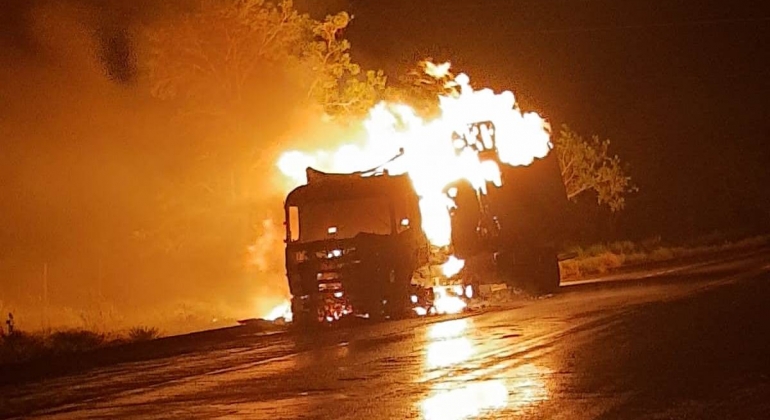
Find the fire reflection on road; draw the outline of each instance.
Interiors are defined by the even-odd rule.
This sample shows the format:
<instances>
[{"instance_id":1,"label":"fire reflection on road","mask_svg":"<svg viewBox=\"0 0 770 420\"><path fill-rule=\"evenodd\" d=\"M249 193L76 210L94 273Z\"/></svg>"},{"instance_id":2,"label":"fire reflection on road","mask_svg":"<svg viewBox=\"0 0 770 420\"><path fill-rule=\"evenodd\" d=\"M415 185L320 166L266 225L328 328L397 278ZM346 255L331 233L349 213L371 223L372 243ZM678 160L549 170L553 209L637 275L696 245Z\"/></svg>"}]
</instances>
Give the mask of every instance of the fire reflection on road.
<instances>
[{"instance_id":1,"label":"fire reflection on road","mask_svg":"<svg viewBox=\"0 0 770 420\"><path fill-rule=\"evenodd\" d=\"M473 369L479 365L480 360L473 360L474 356L478 357L476 346L469 336L472 329L472 319L461 319L438 323L430 327L427 334L430 341L426 350L426 373L431 373L424 378L433 383L430 395L419 404L424 418L428 420L439 419L462 420L504 411L511 413L520 412L536 403L547 400L549 395L544 378L550 371L533 364L516 365L514 361L507 359L501 360L491 368ZM484 365L494 360L481 360ZM490 358L495 356L481 356Z\"/></svg>"},{"instance_id":2,"label":"fire reflection on road","mask_svg":"<svg viewBox=\"0 0 770 420\"><path fill-rule=\"evenodd\" d=\"M427 350L427 364L429 368L447 367L464 361L471 357L473 353L473 346L469 339L462 337L434 342L429 344Z\"/></svg>"},{"instance_id":3,"label":"fire reflection on road","mask_svg":"<svg viewBox=\"0 0 770 420\"><path fill-rule=\"evenodd\" d=\"M463 419L475 417L486 411L506 408L509 393L502 380L493 380L489 381L478 382L447 391L439 392L423 401L421 408L425 419L431 420L436 419Z\"/></svg>"},{"instance_id":4,"label":"fire reflection on road","mask_svg":"<svg viewBox=\"0 0 770 420\"><path fill-rule=\"evenodd\" d=\"M448 367L452 366L467 360L473 355L473 346L470 340L463 335L468 326L468 321L465 319L460 319L434 324L428 331L428 337L433 340L427 345L426 361L429 369Z\"/></svg>"}]
</instances>

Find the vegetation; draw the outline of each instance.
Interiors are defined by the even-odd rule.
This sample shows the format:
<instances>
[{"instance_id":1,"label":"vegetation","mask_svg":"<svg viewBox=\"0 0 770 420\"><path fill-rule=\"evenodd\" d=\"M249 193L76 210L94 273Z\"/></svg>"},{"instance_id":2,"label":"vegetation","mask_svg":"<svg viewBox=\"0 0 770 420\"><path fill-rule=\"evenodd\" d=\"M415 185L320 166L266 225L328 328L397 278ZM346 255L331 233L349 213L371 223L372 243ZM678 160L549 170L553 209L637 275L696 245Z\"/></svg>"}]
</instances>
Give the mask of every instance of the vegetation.
<instances>
[{"instance_id":1,"label":"vegetation","mask_svg":"<svg viewBox=\"0 0 770 420\"><path fill-rule=\"evenodd\" d=\"M124 333L104 333L83 329L71 329L49 332L43 331L32 333L16 330L13 334L0 335L0 364L13 363L50 356L82 353L95 350L100 348L153 340L162 336L157 328L135 327Z\"/></svg>"},{"instance_id":2,"label":"vegetation","mask_svg":"<svg viewBox=\"0 0 770 420\"><path fill-rule=\"evenodd\" d=\"M130 329L127 336L128 336L129 341L136 342L147 341L155 339L160 337L160 332L158 328L152 327L135 327Z\"/></svg>"},{"instance_id":3,"label":"vegetation","mask_svg":"<svg viewBox=\"0 0 770 420\"><path fill-rule=\"evenodd\" d=\"M599 275L603 275L624 268L644 264L660 262L718 252L756 247L770 243L770 236L759 236L748 238L727 240L720 237L708 238L688 244L680 245L665 244L659 236L639 242L621 241L603 244L598 244L585 248L577 246L567 250L576 254L576 258L559 263L561 267L562 280L574 280Z\"/></svg>"},{"instance_id":4,"label":"vegetation","mask_svg":"<svg viewBox=\"0 0 770 420\"><path fill-rule=\"evenodd\" d=\"M232 125L238 126L241 118L255 117L249 109L251 95L260 95L259 88L267 84L288 82L284 94L299 94L311 103L319 105L332 116L363 116L379 98L386 81L382 71L364 70L350 58L351 43L341 35L352 18L344 11L319 21L297 11L291 0L283 0L276 4L262 0L204 0L201 6L173 24L151 29L148 33L150 43L147 65L153 94L163 99L184 98L192 112L229 120Z\"/></svg>"},{"instance_id":5,"label":"vegetation","mask_svg":"<svg viewBox=\"0 0 770 420\"><path fill-rule=\"evenodd\" d=\"M298 11L291 0L273 2L262 0L202 0L194 7L161 22L145 25L142 30L143 47L137 57L149 93L174 112L173 121L184 134L182 143L176 136L166 148L177 170L157 185L158 192L153 199L154 217L134 232L134 239L143 252L142 258L154 267L167 267L166 271L156 270L150 275L187 278L204 276L219 283L238 281L244 283L266 273L282 279L280 249L272 250L270 267L244 264L244 254L258 237L274 236L275 224L266 224L265 220L278 217L283 190L275 185L272 171L279 153L290 145L277 146L287 133L306 123L309 115L315 120L330 118L345 124L362 116L384 95L386 79L382 71L364 69L350 57L351 43L342 36L352 17L344 11L318 20ZM276 248L280 241L268 245Z\"/></svg>"},{"instance_id":6,"label":"vegetation","mask_svg":"<svg viewBox=\"0 0 770 420\"><path fill-rule=\"evenodd\" d=\"M457 83L454 81L455 75L451 70L444 68L445 64L435 63L430 59L420 60L399 79L400 89L390 88L387 92L389 99L408 103L421 115L427 117L435 115L439 108L439 95L455 95L459 94Z\"/></svg>"},{"instance_id":7,"label":"vegetation","mask_svg":"<svg viewBox=\"0 0 770 420\"><path fill-rule=\"evenodd\" d=\"M611 211L615 212L623 209L625 205L625 195L636 190L617 155L611 155L609 151L610 139L601 140L596 134L587 140L567 126L563 125L560 131L552 138L562 171L562 175L569 199L573 201L583 194L595 193L598 204L608 206Z\"/></svg>"}]
</instances>

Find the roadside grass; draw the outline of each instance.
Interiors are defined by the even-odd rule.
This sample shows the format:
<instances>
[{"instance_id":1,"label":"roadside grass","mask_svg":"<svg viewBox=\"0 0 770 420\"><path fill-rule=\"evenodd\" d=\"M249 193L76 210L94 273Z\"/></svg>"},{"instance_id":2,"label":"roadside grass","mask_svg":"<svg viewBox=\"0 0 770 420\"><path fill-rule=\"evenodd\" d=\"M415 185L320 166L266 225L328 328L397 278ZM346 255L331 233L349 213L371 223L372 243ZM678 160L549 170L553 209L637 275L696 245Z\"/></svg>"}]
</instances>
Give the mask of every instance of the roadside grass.
<instances>
[{"instance_id":1,"label":"roadside grass","mask_svg":"<svg viewBox=\"0 0 770 420\"><path fill-rule=\"evenodd\" d=\"M83 353L95 349L148 341L168 335L174 335L237 325L237 320L244 318L249 314L248 308L242 308L216 302L189 300L170 301L160 305L144 307L118 307L100 295L93 295L80 307L75 307L53 304L44 309L40 303L40 299L30 298L24 301L9 301L0 299L0 365L59 355ZM15 320L15 333L9 337L6 322L9 313L13 313Z\"/></svg>"},{"instance_id":2,"label":"roadside grass","mask_svg":"<svg viewBox=\"0 0 770 420\"><path fill-rule=\"evenodd\" d=\"M667 244L658 237L650 238L639 242L625 241L597 244L586 247L574 246L566 251L577 254L576 258L560 262L562 280L575 280L598 275L604 275L623 268L644 264L654 263L724 251L745 249L770 244L770 235L757 236L743 239L728 239L715 235L701 238L686 244L680 245Z\"/></svg>"},{"instance_id":3,"label":"roadside grass","mask_svg":"<svg viewBox=\"0 0 770 420\"><path fill-rule=\"evenodd\" d=\"M128 332L128 337L129 341L134 342L139 342L152 340L160 337L160 332L158 328L152 327L132 327Z\"/></svg>"},{"instance_id":4,"label":"roadside grass","mask_svg":"<svg viewBox=\"0 0 770 420\"><path fill-rule=\"evenodd\" d=\"M103 333L85 329L70 329L55 331L43 331L29 332L16 330L13 334L0 334L0 365L4 364L15 363L52 356L70 355L88 352L100 348L150 340L161 337L161 333L157 328L143 327L136 327L124 332Z\"/></svg>"}]
</instances>

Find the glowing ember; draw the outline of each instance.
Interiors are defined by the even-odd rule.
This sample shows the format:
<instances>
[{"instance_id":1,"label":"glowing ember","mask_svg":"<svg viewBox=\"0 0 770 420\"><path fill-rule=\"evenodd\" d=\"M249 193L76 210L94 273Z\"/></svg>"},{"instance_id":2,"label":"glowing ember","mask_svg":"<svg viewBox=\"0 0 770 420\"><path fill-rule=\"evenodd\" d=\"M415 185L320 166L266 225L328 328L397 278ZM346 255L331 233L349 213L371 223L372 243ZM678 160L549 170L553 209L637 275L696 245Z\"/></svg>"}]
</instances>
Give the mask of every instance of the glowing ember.
<instances>
[{"instance_id":1,"label":"glowing ember","mask_svg":"<svg viewBox=\"0 0 770 420\"><path fill-rule=\"evenodd\" d=\"M457 274L461 271L465 264L464 260L457 258L453 255L449 257L448 261L442 264L441 268L442 272L447 278L451 278Z\"/></svg>"},{"instance_id":2,"label":"glowing ember","mask_svg":"<svg viewBox=\"0 0 770 420\"><path fill-rule=\"evenodd\" d=\"M292 322L292 317L291 304L289 301L285 301L272 309L263 319L270 321L275 321L281 318L283 318L285 322Z\"/></svg>"},{"instance_id":3,"label":"glowing ember","mask_svg":"<svg viewBox=\"0 0 770 420\"><path fill-rule=\"evenodd\" d=\"M551 149L548 124L536 113L522 113L515 105L514 95L509 91L496 93L489 89L475 90L471 87L468 76L460 74L455 79L459 94L439 97L440 111L438 118L428 121L421 119L411 107L401 104L380 103L371 110L364 124L366 136L354 144L347 144L332 152L322 150L309 153L294 151L283 153L277 165L284 175L292 179L298 185L306 183L305 169L309 166L328 172L347 173L374 168L389 162L379 169L394 174L408 174L419 197L422 216L422 228L433 245L442 246L450 245L451 229L449 210L455 203L444 191L453 181L466 180L484 194L487 183L502 184L500 171L495 161L479 159L479 151L490 149L492 135L501 161L511 165L528 165L536 158L544 157ZM428 62L425 72L437 78L448 75L449 63L437 65ZM479 122L490 123L480 129L472 130L468 127ZM388 162L402 151L401 157ZM465 139L454 138L459 135Z\"/></svg>"},{"instance_id":4,"label":"glowing ember","mask_svg":"<svg viewBox=\"0 0 770 420\"><path fill-rule=\"evenodd\" d=\"M467 306L467 304L460 295L456 294L452 288L444 287L434 287L434 296L435 294L434 306L438 314L454 314L461 313Z\"/></svg>"}]
</instances>

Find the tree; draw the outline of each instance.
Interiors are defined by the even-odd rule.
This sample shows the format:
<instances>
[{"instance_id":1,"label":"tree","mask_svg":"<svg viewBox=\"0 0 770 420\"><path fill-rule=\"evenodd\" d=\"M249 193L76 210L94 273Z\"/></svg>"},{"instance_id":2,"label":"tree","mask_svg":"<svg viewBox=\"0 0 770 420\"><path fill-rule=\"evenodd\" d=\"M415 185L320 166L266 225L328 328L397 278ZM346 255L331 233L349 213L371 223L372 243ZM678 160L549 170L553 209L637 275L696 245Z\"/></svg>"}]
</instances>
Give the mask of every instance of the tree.
<instances>
[{"instance_id":1,"label":"tree","mask_svg":"<svg viewBox=\"0 0 770 420\"><path fill-rule=\"evenodd\" d=\"M259 94L259 88L281 81L293 90L290 94L305 91L305 98L320 105L331 115L356 114L371 107L385 87L386 79L381 71L364 71L349 57L350 44L341 34L352 18L344 11L319 21L297 11L291 0L274 3L263 0L203 0L200 6L173 23L149 28L148 35L149 42L147 67L153 94L165 99L182 97L188 105L195 106L193 113L203 113L210 117L243 118L243 110L238 106L251 101L248 94Z\"/></svg>"},{"instance_id":2,"label":"tree","mask_svg":"<svg viewBox=\"0 0 770 420\"><path fill-rule=\"evenodd\" d=\"M631 182L631 178L627 175L618 156L609 154L610 139L602 140L595 135L589 139L585 139L566 125L563 125L558 135L553 137L553 142L557 153L568 198L573 201L582 195L592 193L596 194L598 205L607 205L612 212L621 211L625 205L625 194L638 190Z\"/></svg>"},{"instance_id":3,"label":"tree","mask_svg":"<svg viewBox=\"0 0 770 420\"><path fill-rule=\"evenodd\" d=\"M296 10L291 0L283 0L277 3L261 0L201 0L199 6L182 14L174 20L160 22L145 28L144 69L153 95L178 106L181 125L190 133L181 152L187 152L186 161L195 163L210 179L193 181L206 193L226 189L232 198L258 190L253 184L241 185L244 181L262 178L247 172L262 164L273 164L268 158L271 144L286 131L286 126L295 122L299 110L317 108L327 115L341 120L363 116L380 99L387 80L381 71L365 71L351 59L349 42L341 35L352 19L345 11L318 21Z\"/></svg>"},{"instance_id":4,"label":"tree","mask_svg":"<svg viewBox=\"0 0 770 420\"><path fill-rule=\"evenodd\" d=\"M390 89L388 93L391 100L409 103L420 115L427 117L435 117L439 110L439 96L454 96L459 94L458 85L454 80L456 75L450 71L449 63L435 64L431 58L427 58L418 62L414 67L409 70L399 79L400 89Z\"/></svg>"},{"instance_id":5,"label":"tree","mask_svg":"<svg viewBox=\"0 0 770 420\"><path fill-rule=\"evenodd\" d=\"M352 62L349 52L351 45L348 40L341 38L341 34L350 22L351 18L345 11L333 16L329 16L322 22L314 24L313 31L314 39L302 52L302 61L306 63L314 76L308 95L322 105L329 115L347 115L355 117L363 117L381 97L386 87L386 78L381 70L362 71L360 66Z\"/></svg>"},{"instance_id":6,"label":"tree","mask_svg":"<svg viewBox=\"0 0 770 420\"><path fill-rule=\"evenodd\" d=\"M183 133L169 138L168 148L178 161L153 204L157 211L144 228L136 231L136 240L144 243L147 257L158 261L157 266L184 267L194 275L208 275L219 278L242 274L244 254L256 236L265 234L269 227L261 223L280 209L280 191L271 184L267 167L273 167L275 147L288 125L307 115L307 110L343 119L363 114L378 101L387 81L381 71L364 71L350 56L350 43L342 36L352 17L343 12L318 20L297 11L290 0L272 2L264 0L197 0L192 8L177 14L171 19L154 21L143 28L139 64L151 94L177 111L176 123ZM280 241L272 249L280 254Z\"/></svg>"}]
</instances>

